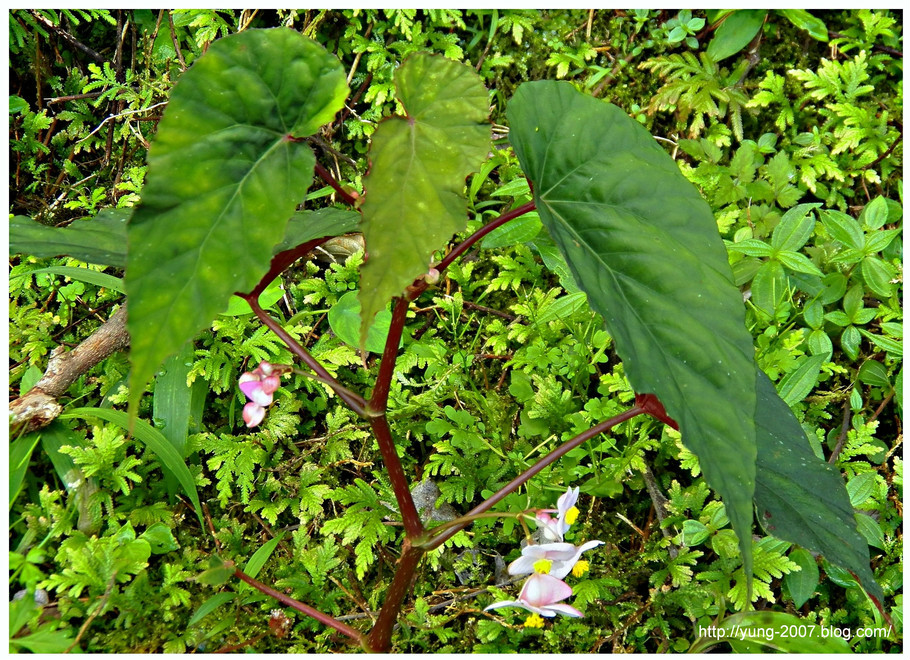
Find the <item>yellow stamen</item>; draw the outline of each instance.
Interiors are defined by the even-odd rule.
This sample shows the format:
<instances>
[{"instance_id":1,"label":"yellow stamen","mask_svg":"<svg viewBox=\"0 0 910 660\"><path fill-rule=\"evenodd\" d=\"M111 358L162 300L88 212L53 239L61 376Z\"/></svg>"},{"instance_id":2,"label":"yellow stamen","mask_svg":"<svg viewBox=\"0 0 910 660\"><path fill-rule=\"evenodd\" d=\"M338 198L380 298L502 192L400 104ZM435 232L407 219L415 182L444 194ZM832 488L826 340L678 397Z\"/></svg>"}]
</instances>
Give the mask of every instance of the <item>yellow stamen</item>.
<instances>
[{"instance_id":1,"label":"yellow stamen","mask_svg":"<svg viewBox=\"0 0 910 660\"><path fill-rule=\"evenodd\" d=\"M570 525L574 524L578 517L580 513L579 509L573 505L566 513L565 521Z\"/></svg>"},{"instance_id":2,"label":"yellow stamen","mask_svg":"<svg viewBox=\"0 0 910 660\"><path fill-rule=\"evenodd\" d=\"M545 559L540 559L533 564L533 568L536 572L541 573L548 574L552 567L552 561Z\"/></svg>"},{"instance_id":3,"label":"yellow stamen","mask_svg":"<svg viewBox=\"0 0 910 660\"><path fill-rule=\"evenodd\" d=\"M574 566L572 570L572 574L576 577L580 577L584 575L589 570L590 564L587 560L579 560Z\"/></svg>"},{"instance_id":4,"label":"yellow stamen","mask_svg":"<svg viewBox=\"0 0 910 660\"><path fill-rule=\"evenodd\" d=\"M527 628L544 628L544 621L542 617L535 613L533 613L524 622L523 626Z\"/></svg>"}]
</instances>

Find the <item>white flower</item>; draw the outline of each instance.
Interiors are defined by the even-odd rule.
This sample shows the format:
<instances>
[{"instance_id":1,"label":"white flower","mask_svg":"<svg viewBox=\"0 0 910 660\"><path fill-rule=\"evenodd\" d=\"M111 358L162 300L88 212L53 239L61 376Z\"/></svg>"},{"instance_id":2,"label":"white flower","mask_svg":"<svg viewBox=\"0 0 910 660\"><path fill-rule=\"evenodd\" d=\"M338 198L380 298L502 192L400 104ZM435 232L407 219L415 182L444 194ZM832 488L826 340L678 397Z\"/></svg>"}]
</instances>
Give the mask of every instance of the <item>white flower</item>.
<instances>
[{"instance_id":1,"label":"white flower","mask_svg":"<svg viewBox=\"0 0 910 660\"><path fill-rule=\"evenodd\" d=\"M511 563L508 569L509 575L519 575L531 573L543 567L549 568L545 572L556 578L561 579L570 573L583 552L603 544L603 541L594 540L577 547L571 543L559 542L525 546L522 550L522 556ZM538 564L542 561L548 564Z\"/></svg>"}]
</instances>

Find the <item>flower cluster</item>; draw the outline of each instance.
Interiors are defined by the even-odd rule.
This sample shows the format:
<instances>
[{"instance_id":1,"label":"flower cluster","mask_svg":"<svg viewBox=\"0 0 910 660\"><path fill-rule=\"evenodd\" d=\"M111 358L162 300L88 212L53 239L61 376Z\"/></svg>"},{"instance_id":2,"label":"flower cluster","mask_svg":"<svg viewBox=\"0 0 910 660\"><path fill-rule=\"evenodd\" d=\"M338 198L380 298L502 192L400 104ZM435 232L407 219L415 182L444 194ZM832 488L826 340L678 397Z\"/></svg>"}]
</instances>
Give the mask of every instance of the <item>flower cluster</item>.
<instances>
[{"instance_id":1,"label":"flower cluster","mask_svg":"<svg viewBox=\"0 0 910 660\"><path fill-rule=\"evenodd\" d=\"M489 605L485 610L503 607L520 607L533 613L525 622L525 627L543 627L542 617L552 618L557 614L573 617L582 617L582 613L574 607L560 602L572 595L572 588L562 580L570 572L578 578L588 570L589 563L579 559L582 553L603 543L597 539L577 546L564 540L564 535L577 518L579 512L576 505L580 489L569 488L558 500L556 509L540 510L536 515L541 537L548 542L537 544L528 544L522 550L521 556L509 565L508 572L512 575L531 574L524 584L517 601L502 601Z\"/></svg>"},{"instance_id":2,"label":"flower cluster","mask_svg":"<svg viewBox=\"0 0 910 660\"><path fill-rule=\"evenodd\" d=\"M261 423L264 418L267 408L273 401L273 394L280 385L281 368L277 365L273 365L266 361L261 361L258 367L251 372L244 372L239 379L239 387L250 401L244 406L243 413L244 422L248 428L252 428Z\"/></svg>"}]
</instances>

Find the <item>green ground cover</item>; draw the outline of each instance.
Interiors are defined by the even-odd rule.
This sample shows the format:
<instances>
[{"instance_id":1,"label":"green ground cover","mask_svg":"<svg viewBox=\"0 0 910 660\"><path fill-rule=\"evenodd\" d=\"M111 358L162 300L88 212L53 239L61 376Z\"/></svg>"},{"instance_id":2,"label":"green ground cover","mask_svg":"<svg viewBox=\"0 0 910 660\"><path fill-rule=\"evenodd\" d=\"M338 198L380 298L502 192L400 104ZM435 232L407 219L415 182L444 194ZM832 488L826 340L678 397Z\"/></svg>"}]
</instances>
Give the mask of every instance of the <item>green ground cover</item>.
<instances>
[{"instance_id":1,"label":"green ground cover","mask_svg":"<svg viewBox=\"0 0 910 660\"><path fill-rule=\"evenodd\" d=\"M553 506L566 487L579 486L581 515L566 540L601 539L585 574L570 579L582 619L555 618L531 628L517 610L482 611L490 602L514 599L518 585L501 583L502 566L516 559L523 529L512 519L482 519L424 558L395 633L393 650L408 652L676 652L704 650L717 641L698 634L712 623L738 625L750 607L843 636L855 652L900 652L902 645L902 14L885 10L799 11L439 10L415 11L18 10L10 12L10 214L77 231L99 260L87 263L35 248L23 220L10 221L10 400L25 394L42 376L55 349L79 346L124 304L122 221L139 202L147 168L145 156L174 83L219 38L252 28L291 26L338 56L352 91L344 109L310 141L318 161L351 191L362 192L370 140L382 120L399 111L392 75L407 55L429 51L472 66L489 90L494 144L480 170L467 178L468 232L532 198L509 139L506 104L522 81L558 78L623 109L654 135L711 206L744 302L759 365L794 412L812 450L842 475L884 599L878 610L850 573L755 526L752 603L736 537L721 503L676 431L650 418L636 418L572 451L493 509L501 512ZM345 648L344 638L235 580L225 584L205 572L217 554L282 592L363 629L383 603L405 533L369 425L313 380L291 374L259 429L244 428L238 377L262 360L291 365L292 354L237 298L229 310L159 370L139 405L139 425L128 434L128 355L120 350L84 372L57 397L63 414L36 432L13 427L10 455L11 650L114 652L323 652ZM437 520L465 512L566 439L628 408L635 398L612 342L535 213L488 235L410 306L389 402L389 420L406 472L423 485L418 499ZM366 392L377 377L381 341L365 361L355 348L362 242L352 234L299 261L260 299L287 330L351 390ZM307 209L332 208L337 196L320 181L307 194ZM783 650L824 651L829 640L804 640ZM891 627L886 636L861 636L859 629Z\"/></svg>"}]
</instances>

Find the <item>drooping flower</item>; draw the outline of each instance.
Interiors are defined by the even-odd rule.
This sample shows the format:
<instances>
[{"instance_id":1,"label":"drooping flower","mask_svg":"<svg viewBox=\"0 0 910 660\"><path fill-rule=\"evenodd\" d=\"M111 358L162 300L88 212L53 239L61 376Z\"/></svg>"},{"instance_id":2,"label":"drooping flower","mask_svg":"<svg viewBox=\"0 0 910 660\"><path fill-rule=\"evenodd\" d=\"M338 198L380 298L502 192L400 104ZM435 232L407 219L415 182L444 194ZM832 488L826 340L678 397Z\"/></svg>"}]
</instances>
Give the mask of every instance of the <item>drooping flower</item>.
<instances>
[{"instance_id":1,"label":"drooping flower","mask_svg":"<svg viewBox=\"0 0 910 660\"><path fill-rule=\"evenodd\" d=\"M266 361L262 361L258 367L251 372L244 372L239 379L239 387L250 401L243 408L243 418L247 427L252 428L261 423L264 418L266 409L273 401L273 394L280 385L280 370Z\"/></svg>"},{"instance_id":2,"label":"drooping flower","mask_svg":"<svg viewBox=\"0 0 910 660\"><path fill-rule=\"evenodd\" d=\"M583 552L603 544L603 541L595 540L584 543L577 547L571 543L561 542L531 545L526 545L522 550L522 555L510 564L508 569L509 575L520 575L535 572L547 573L556 578L561 579L572 572Z\"/></svg>"},{"instance_id":3,"label":"drooping flower","mask_svg":"<svg viewBox=\"0 0 910 660\"><path fill-rule=\"evenodd\" d=\"M525 609L545 618L551 618L558 614L571 617L582 617L583 613L571 606L560 602L572 595L572 588L566 583L552 575L539 573L535 573L527 579L516 601L501 601L487 606L484 611L505 607L519 607Z\"/></svg>"},{"instance_id":4,"label":"drooping flower","mask_svg":"<svg viewBox=\"0 0 910 660\"><path fill-rule=\"evenodd\" d=\"M557 500L557 509L547 509L539 511L536 516L543 536L546 540L553 542L562 542L565 534L578 517L579 511L575 505L579 496L579 488L570 488ZM549 513L556 513L558 517L554 518Z\"/></svg>"}]
</instances>

